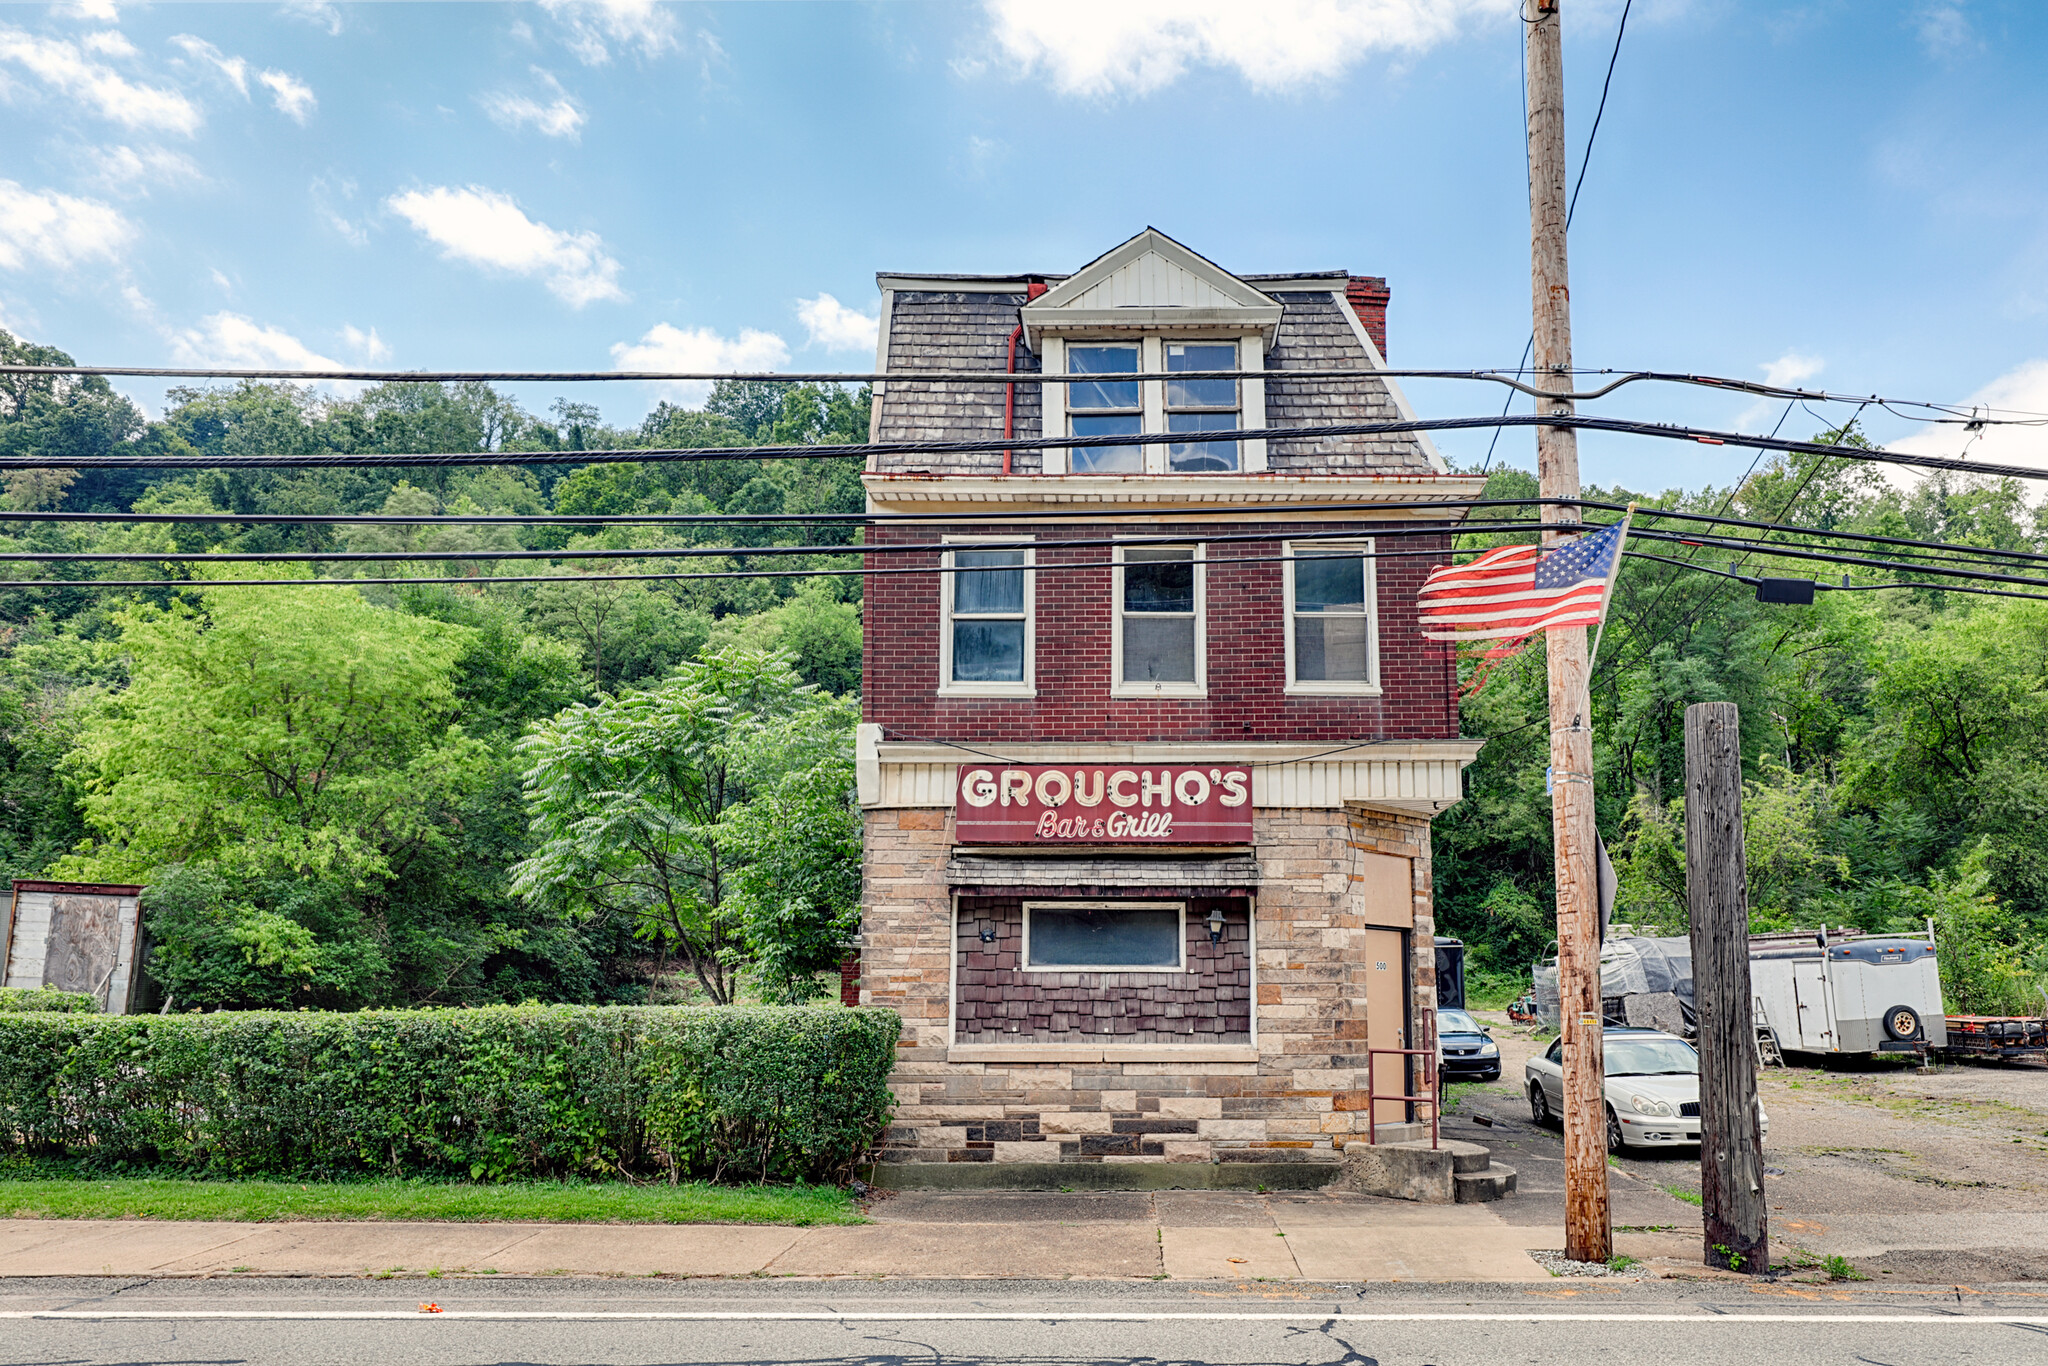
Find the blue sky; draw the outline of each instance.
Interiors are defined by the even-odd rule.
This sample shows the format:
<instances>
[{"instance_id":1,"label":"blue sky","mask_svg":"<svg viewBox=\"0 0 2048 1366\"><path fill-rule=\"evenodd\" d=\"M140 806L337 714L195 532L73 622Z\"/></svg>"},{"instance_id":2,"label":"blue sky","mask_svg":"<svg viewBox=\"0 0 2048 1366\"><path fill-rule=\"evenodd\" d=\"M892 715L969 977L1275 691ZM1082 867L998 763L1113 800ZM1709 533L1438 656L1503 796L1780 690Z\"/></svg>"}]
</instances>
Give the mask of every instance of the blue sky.
<instances>
[{"instance_id":1,"label":"blue sky","mask_svg":"<svg viewBox=\"0 0 2048 1366\"><path fill-rule=\"evenodd\" d=\"M1345 268L1390 278L1392 363L1463 368L1514 365L1528 334L1527 227L1517 14L1500 0L915 4L119 4L0 7L0 325L97 363L380 364L403 368L856 368L870 365L875 270L1068 271L1150 223L1240 272ZM1580 364L1774 377L1837 390L2048 409L2048 8L2025 0L1815 0L1811 4L1636 0L1572 236L1576 353ZM1587 438L1586 477L1650 487L1730 481L1749 457L1625 438ZM1575 166L1597 102L1621 0L1573 0L1567 7L1568 134ZM1640 385L1598 411L1767 430L1783 406ZM1426 416L1499 410L1492 387L1418 383L1410 393ZM2022 427L1981 436L1971 455L2048 464L2048 438ZM1876 414L1865 421L1883 439L1954 454L1968 438ZM630 421L656 397L638 385L575 393ZM1441 442L1455 458L1479 456L1487 439L1465 434ZM1532 436L1503 436L1501 454L1528 464ZM1803 436L1831 420L1794 411L1785 430ZM122 384L153 410L161 389ZM520 393L541 409L561 390Z\"/></svg>"}]
</instances>

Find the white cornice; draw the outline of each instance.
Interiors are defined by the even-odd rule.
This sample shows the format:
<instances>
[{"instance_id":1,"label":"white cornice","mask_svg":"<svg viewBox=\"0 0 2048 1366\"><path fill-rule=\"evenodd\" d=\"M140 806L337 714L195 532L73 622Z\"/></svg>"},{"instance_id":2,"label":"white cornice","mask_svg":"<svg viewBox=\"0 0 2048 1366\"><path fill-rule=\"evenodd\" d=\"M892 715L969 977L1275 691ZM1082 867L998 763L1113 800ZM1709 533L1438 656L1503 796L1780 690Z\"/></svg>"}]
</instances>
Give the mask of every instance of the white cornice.
<instances>
[{"instance_id":1,"label":"white cornice","mask_svg":"<svg viewBox=\"0 0 2048 1366\"><path fill-rule=\"evenodd\" d=\"M1397 509L1369 514L1380 520L1453 520L1465 514L1458 501L1473 497L1485 481L1476 477L1419 471L1370 475L1299 475L1270 473L1207 475L1057 475L965 476L873 472L862 475L870 513L903 514L1013 510L1105 509L1128 505L1134 517L1149 517L1176 508L1236 507L1248 513L1280 512L1326 504L1444 501L1443 508ZM1302 520L1354 520L1363 514L1352 511L1296 513Z\"/></svg>"},{"instance_id":2,"label":"white cornice","mask_svg":"<svg viewBox=\"0 0 2048 1366\"><path fill-rule=\"evenodd\" d=\"M864 723L857 734L857 764L861 805L868 807L951 807L960 768L994 764L1187 764L1224 763L1253 765L1253 802L1260 808L1325 808L1360 805L1434 816L1461 799L1461 771L1475 759L1483 741L1474 739L1337 743L1213 742L1108 744L1092 743L993 743L974 745L879 740L879 727Z\"/></svg>"}]
</instances>

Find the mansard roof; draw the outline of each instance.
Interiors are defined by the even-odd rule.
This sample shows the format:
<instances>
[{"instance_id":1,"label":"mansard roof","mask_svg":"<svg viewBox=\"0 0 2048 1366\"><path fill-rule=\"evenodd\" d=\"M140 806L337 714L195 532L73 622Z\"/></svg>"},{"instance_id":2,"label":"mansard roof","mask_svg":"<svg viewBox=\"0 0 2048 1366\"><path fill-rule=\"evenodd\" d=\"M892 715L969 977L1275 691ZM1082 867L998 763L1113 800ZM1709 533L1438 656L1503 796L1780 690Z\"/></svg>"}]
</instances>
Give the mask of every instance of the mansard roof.
<instances>
[{"instance_id":1,"label":"mansard roof","mask_svg":"<svg viewBox=\"0 0 2048 1366\"><path fill-rule=\"evenodd\" d=\"M1213 328L1265 334L1265 420L1273 427L1393 421L1414 415L1386 368L1366 321L1347 293L1357 278L1344 271L1235 275L1155 229L1148 229L1070 274L965 275L886 273L877 276L884 298L876 367L887 372L1005 370L1013 331L1022 325L1015 362L1018 373L1037 373L1041 338L1068 330ZM876 385L873 437L880 441L986 441L1004 436L1005 385L951 380L897 380ZM1273 475L1438 476L1448 468L1424 434L1392 433L1372 436L1277 438L1267 442L1266 472ZM1002 452L877 455L869 465L872 473L986 476L1002 471ZM1043 434L1039 385L1015 385L1012 436L1027 440ZM1042 473L1038 451L1016 450L1010 472L1022 476ZM1356 377L1288 379L1289 370L1357 370ZM1037 298L1028 297L1033 285L1047 286Z\"/></svg>"}]
</instances>

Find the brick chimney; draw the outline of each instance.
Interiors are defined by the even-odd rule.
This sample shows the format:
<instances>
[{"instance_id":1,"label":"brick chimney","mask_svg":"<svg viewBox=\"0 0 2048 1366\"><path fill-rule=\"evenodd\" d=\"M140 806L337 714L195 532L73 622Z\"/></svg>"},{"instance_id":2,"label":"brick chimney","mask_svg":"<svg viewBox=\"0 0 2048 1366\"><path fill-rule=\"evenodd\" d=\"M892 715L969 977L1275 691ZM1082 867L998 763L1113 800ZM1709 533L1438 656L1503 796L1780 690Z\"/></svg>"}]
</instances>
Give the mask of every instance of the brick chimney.
<instances>
[{"instance_id":1,"label":"brick chimney","mask_svg":"<svg viewBox=\"0 0 2048 1366\"><path fill-rule=\"evenodd\" d=\"M1387 353L1386 330L1386 312L1391 293L1383 277L1350 276L1346 297L1385 360Z\"/></svg>"}]
</instances>

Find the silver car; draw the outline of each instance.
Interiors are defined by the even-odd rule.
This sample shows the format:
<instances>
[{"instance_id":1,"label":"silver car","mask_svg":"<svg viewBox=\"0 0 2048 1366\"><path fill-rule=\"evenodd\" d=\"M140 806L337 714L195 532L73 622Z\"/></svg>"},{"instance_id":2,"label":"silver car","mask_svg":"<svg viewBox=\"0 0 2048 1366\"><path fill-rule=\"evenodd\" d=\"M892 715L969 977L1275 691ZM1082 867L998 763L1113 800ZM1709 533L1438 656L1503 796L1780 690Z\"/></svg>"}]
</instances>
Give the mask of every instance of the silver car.
<instances>
[{"instance_id":1,"label":"silver car","mask_svg":"<svg viewBox=\"0 0 2048 1366\"><path fill-rule=\"evenodd\" d=\"M1651 1148L1700 1142L1698 1054L1690 1044L1676 1036L1654 1030L1611 1028L1604 1032L1606 1140L1610 1152L1634 1146ZM1525 1083L1533 1119L1540 1127L1554 1123L1561 1109L1563 1096L1562 1039L1525 1064ZM1767 1134L1768 1119L1759 1108L1760 1129Z\"/></svg>"}]
</instances>

